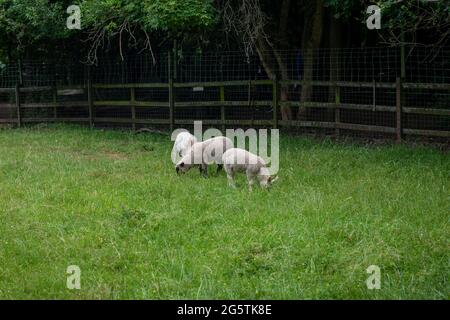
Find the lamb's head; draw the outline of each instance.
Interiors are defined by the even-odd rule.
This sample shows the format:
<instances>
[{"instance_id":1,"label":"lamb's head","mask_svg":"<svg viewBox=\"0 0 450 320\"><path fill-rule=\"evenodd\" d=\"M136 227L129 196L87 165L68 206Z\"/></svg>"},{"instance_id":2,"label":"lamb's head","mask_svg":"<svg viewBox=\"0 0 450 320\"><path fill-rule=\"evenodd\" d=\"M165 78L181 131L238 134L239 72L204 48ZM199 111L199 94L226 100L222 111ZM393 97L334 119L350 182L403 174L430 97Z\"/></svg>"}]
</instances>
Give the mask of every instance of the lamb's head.
<instances>
[{"instance_id":1,"label":"lamb's head","mask_svg":"<svg viewBox=\"0 0 450 320\"><path fill-rule=\"evenodd\" d=\"M274 176L264 176L259 180L261 188L267 188L271 187L273 183L277 180L278 180L278 176L272 175Z\"/></svg>"},{"instance_id":2,"label":"lamb's head","mask_svg":"<svg viewBox=\"0 0 450 320\"><path fill-rule=\"evenodd\" d=\"M184 146L184 148L179 151L179 155L181 158L190 153L192 148L195 143L197 143L197 140L193 135Z\"/></svg>"},{"instance_id":3,"label":"lamb's head","mask_svg":"<svg viewBox=\"0 0 450 320\"><path fill-rule=\"evenodd\" d=\"M261 187L266 188L267 188L271 187L274 182L278 180L278 176L276 175L270 175L269 171L266 167L262 167L264 168L261 168L259 173L258 176L259 182Z\"/></svg>"},{"instance_id":4,"label":"lamb's head","mask_svg":"<svg viewBox=\"0 0 450 320\"><path fill-rule=\"evenodd\" d=\"M187 155L186 155L176 164L175 169L177 173L177 174L182 173L189 171L192 166L191 155L189 152Z\"/></svg>"},{"instance_id":5,"label":"lamb's head","mask_svg":"<svg viewBox=\"0 0 450 320\"><path fill-rule=\"evenodd\" d=\"M188 153L190 149L190 147L187 149L183 149L179 151L179 155L182 159L187 153L188 155Z\"/></svg>"}]
</instances>

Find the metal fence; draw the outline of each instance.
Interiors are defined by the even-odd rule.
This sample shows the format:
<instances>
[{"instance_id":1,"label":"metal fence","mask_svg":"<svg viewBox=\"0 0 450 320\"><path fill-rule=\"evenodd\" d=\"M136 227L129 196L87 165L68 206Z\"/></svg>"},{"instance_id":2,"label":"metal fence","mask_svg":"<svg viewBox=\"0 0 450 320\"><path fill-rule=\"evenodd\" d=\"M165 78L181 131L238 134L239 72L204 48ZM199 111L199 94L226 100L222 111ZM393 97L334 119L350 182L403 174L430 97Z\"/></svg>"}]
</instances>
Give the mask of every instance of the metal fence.
<instances>
[{"instance_id":1,"label":"metal fence","mask_svg":"<svg viewBox=\"0 0 450 320\"><path fill-rule=\"evenodd\" d=\"M193 52L171 51L157 55L155 61L151 56L144 54L128 57L123 61L119 59L101 59L96 66L88 66L78 62L27 61L7 65L0 69L0 122L21 125L25 123L66 121L101 126L120 126L134 129L149 126L170 129L189 126L196 120L202 120L205 125L224 127L270 126L290 130L320 132L338 135L371 135L401 139L407 136L439 137L448 141L450 134L450 49L406 48L403 56L398 48L354 48L350 49L321 49L304 56L300 50L277 52L277 56L262 62L259 55L247 56L242 52Z\"/></svg>"}]
</instances>

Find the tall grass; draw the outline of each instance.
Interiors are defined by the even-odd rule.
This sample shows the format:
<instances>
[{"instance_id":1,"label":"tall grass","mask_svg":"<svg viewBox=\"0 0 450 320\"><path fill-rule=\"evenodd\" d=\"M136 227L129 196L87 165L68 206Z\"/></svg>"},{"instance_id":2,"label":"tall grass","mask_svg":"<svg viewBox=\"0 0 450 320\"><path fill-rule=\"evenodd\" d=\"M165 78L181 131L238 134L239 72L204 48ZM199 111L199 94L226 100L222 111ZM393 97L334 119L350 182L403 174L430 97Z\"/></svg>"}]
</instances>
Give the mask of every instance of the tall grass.
<instances>
[{"instance_id":1,"label":"tall grass","mask_svg":"<svg viewBox=\"0 0 450 320\"><path fill-rule=\"evenodd\" d=\"M170 160L171 142L167 137L95 130L68 126L0 130L0 298L61 298L65 299L96 298L176 299L180 298L285 299L364 299L449 298L449 264L450 160L448 154L429 148L391 145L373 146L320 142L305 138L282 137L279 180L269 192L258 188L248 192L244 175L238 176L238 189L228 188L225 173L205 179L195 170L178 177ZM78 265L81 270L81 290L69 290L66 286L66 270L69 265ZM381 268L381 290L368 290L366 268L375 264Z\"/></svg>"}]
</instances>

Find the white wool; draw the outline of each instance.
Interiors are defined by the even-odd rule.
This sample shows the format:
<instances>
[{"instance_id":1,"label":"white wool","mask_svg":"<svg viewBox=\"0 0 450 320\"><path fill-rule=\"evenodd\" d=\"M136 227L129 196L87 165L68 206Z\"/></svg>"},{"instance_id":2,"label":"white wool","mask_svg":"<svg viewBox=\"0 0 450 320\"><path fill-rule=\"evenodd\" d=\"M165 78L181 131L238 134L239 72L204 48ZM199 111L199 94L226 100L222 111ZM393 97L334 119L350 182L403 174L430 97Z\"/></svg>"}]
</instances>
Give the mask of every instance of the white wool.
<instances>
[{"instance_id":1,"label":"white wool","mask_svg":"<svg viewBox=\"0 0 450 320\"><path fill-rule=\"evenodd\" d=\"M265 161L260 157L243 149L237 148L231 148L224 153L222 160L228 179L230 187L231 186L235 187L234 176L236 172L246 172L248 182L250 189L251 189L256 177L262 187L269 187L277 178L270 175L270 174Z\"/></svg>"},{"instance_id":2,"label":"white wool","mask_svg":"<svg viewBox=\"0 0 450 320\"><path fill-rule=\"evenodd\" d=\"M226 137L221 136L208 139L202 142L198 142L194 144L176 165L176 170L184 172L188 171L192 166L196 165L200 166L203 172L207 173L207 165L215 163L219 165L222 164L222 157L225 151L233 147L232 141Z\"/></svg>"},{"instance_id":3,"label":"white wool","mask_svg":"<svg viewBox=\"0 0 450 320\"><path fill-rule=\"evenodd\" d=\"M188 151L197 141L196 137L188 132L182 132L177 135L174 145L173 150L173 151L177 156L178 154L181 158L182 157L187 154Z\"/></svg>"}]
</instances>

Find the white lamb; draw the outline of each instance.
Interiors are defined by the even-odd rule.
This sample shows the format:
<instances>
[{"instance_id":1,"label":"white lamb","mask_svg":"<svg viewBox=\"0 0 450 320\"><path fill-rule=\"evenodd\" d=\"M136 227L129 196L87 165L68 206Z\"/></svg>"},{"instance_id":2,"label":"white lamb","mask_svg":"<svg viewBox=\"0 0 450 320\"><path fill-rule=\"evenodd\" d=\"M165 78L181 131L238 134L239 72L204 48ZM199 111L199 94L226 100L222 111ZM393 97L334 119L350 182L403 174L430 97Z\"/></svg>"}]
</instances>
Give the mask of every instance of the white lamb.
<instances>
[{"instance_id":1,"label":"white lamb","mask_svg":"<svg viewBox=\"0 0 450 320\"><path fill-rule=\"evenodd\" d=\"M191 148L193 144L197 142L197 140L195 136L186 131L187 132L182 132L177 135L173 148L172 154L174 154L178 155L182 157L187 154L187 151Z\"/></svg>"},{"instance_id":2,"label":"white lamb","mask_svg":"<svg viewBox=\"0 0 450 320\"><path fill-rule=\"evenodd\" d=\"M251 191L255 178L258 179L261 187L266 188L270 187L278 178L277 176L271 176L265 161L260 157L243 149L237 148L228 149L223 155L222 160L228 178L229 186L235 188L235 183L234 176L236 172L246 172L249 188Z\"/></svg>"},{"instance_id":3,"label":"white lamb","mask_svg":"<svg viewBox=\"0 0 450 320\"><path fill-rule=\"evenodd\" d=\"M184 173L194 166L199 166L200 171L206 178L208 165L214 163L218 165L217 172L219 172L222 168L222 156L225 152L227 150L233 147L233 143L228 137L219 136L200 142L194 144L176 165L175 168L178 174L180 172Z\"/></svg>"}]
</instances>

